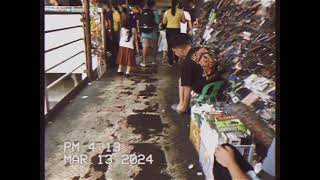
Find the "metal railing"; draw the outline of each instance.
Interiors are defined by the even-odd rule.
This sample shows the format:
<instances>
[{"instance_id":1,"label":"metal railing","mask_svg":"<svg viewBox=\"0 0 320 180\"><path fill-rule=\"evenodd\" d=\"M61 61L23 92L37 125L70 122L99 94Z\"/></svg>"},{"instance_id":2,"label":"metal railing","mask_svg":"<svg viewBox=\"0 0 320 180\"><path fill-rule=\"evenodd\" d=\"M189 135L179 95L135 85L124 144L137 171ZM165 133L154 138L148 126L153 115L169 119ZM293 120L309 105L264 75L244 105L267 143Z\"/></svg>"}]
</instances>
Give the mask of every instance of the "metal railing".
<instances>
[{"instance_id":1,"label":"metal railing","mask_svg":"<svg viewBox=\"0 0 320 180\"><path fill-rule=\"evenodd\" d=\"M46 84L45 95L45 115L56 107L50 109L50 102L49 93L55 90L53 88L71 76L74 81L75 82L73 88L58 102L59 106L70 99L73 93L74 92L79 90L85 82L93 80L97 74L101 76L103 67L98 64L103 62L106 56L104 52L99 58L94 53L94 61L91 52L92 43L91 40L91 25L90 6L88 0L84 0L84 7L75 7L69 6L64 7L58 6L59 7L45 6L45 38L47 47L44 52L45 54L45 64L48 64L45 69L46 76L51 73L57 73L62 75L49 84ZM102 9L99 9L98 11L102 28L102 43L105 44L105 29L103 24L104 20ZM77 77L73 76L75 74L82 74L82 79L79 84L77 80ZM105 45L101 47L105 53ZM60 95L57 97L61 98Z\"/></svg>"},{"instance_id":2,"label":"metal railing","mask_svg":"<svg viewBox=\"0 0 320 180\"><path fill-rule=\"evenodd\" d=\"M45 36L50 33L55 33L59 32L59 33L63 32L62 34L67 36L69 31L74 29L81 28L83 36L69 42L64 43L60 45L45 50L45 55L50 52L57 51L57 50L71 45L80 41L83 41L83 48L79 52L73 53L67 58L61 61L59 58L59 56L55 57L57 60L59 62L50 67L45 69L46 76L51 71L58 67L65 66L69 65L65 65L72 60L78 60L74 58L82 58L78 56L85 53L86 53L84 38L85 34L84 30L84 26L80 20L83 14L83 7L60 7L56 8L50 7L45 7L45 16L54 15L57 19L62 18L66 15L79 15L79 22L82 24L77 25L73 25L67 26L68 22L62 20L62 24L58 24L60 27L48 29L45 29ZM49 84L46 84L45 97L45 115L50 111L49 90L56 86L56 85L60 83L71 75L80 68L86 65L86 56L83 56L84 58L82 62L75 61L78 65L74 68L64 68L69 71L64 71L58 72L64 74L53 82ZM44 44L49 44L50 39L49 41L46 37L46 43ZM44 23L50 23L49 21ZM46 58L45 61L46 64Z\"/></svg>"}]
</instances>

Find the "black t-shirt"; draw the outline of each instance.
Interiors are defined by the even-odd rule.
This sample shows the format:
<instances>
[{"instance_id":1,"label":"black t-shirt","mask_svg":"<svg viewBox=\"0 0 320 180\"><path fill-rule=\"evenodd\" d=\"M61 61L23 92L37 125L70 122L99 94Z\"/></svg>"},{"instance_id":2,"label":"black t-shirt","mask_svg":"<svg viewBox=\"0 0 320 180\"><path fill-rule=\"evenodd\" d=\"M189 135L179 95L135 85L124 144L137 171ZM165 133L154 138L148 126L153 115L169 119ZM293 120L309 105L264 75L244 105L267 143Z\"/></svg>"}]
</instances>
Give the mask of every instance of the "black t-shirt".
<instances>
[{"instance_id":1,"label":"black t-shirt","mask_svg":"<svg viewBox=\"0 0 320 180\"><path fill-rule=\"evenodd\" d=\"M223 80L218 71L217 65L216 63L215 70L215 75L213 80L207 81L205 77L203 75L203 68L197 63L191 59L191 58L195 52L199 50L199 48L192 48L189 52L186 58L181 62L180 69L181 82L181 86L187 86L191 87L192 90L198 94L200 94L204 86L212 82L219 81Z\"/></svg>"},{"instance_id":2,"label":"black t-shirt","mask_svg":"<svg viewBox=\"0 0 320 180\"><path fill-rule=\"evenodd\" d=\"M108 23L109 19L111 22L111 29L113 32L113 12L111 11L107 12L105 11L104 13L105 19Z\"/></svg>"},{"instance_id":3,"label":"black t-shirt","mask_svg":"<svg viewBox=\"0 0 320 180\"><path fill-rule=\"evenodd\" d=\"M202 67L194 61L191 58L192 54L197 50L195 49L191 49L188 54L186 58L181 62L180 66L181 86L189 86L195 92L199 94L201 93L202 89L207 83L206 79L202 76L203 72Z\"/></svg>"},{"instance_id":4,"label":"black t-shirt","mask_svg":"<svg viewBox=\"0 0 320 180\"><path fill-rule=\"evenodd\" d=\"M137 30L138 27L137 26L138 19L139 21L140 19L141 14L139 13L132 13L133 20L135 24L134 26Z\"/></svg>"}]
</instances>

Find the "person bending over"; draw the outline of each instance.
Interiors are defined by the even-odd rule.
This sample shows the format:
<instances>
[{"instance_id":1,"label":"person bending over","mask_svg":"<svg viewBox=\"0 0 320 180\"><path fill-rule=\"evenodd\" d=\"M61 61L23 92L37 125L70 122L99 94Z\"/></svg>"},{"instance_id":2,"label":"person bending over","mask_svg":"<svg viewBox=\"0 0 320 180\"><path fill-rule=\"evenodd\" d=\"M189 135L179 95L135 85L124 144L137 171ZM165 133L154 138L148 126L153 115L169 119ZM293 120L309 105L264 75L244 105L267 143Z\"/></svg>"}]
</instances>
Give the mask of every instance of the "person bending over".
<instances>
[{"instance_id":1,"label":"person bending over","mask_svg":"<svg viewBox=\"0 0 320 180\"><path fill-rule=\"evenodd\" d=\"M172 49L176 56L178 56L181 62L180 65L179 95L179 104L170 106L179 113L187 112L189 106L189 102L191 94L193 90L196 94L200 94L204 86L212 82L220 80L219 74L217 70L217 65L216 61L210 53L208 49L200 47L191 48L190 36L185 34L179 33L174 38L171 45Z\"/></svg>"}]
</instances>

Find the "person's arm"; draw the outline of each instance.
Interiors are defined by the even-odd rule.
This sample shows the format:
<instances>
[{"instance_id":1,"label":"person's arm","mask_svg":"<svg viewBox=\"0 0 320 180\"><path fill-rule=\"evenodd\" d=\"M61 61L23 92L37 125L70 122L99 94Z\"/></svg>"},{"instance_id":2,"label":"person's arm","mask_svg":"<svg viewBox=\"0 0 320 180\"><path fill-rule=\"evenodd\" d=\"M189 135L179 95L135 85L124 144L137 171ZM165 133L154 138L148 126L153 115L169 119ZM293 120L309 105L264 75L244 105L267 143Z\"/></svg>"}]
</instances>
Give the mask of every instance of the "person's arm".
<instances>
[{"instance_id":1,"label":"person's arm","mask_svg":"<svg viewBox=\"0 0 320 180\"><path fill-rule=\"evenodd\" d=\"M120 24L121 24L120 21L121 23L121 18L119 13L116 13L115 18L115 23L116 23L118 28L119 28L118 30L120 30Z\"/></svg>"},{"instance_id":2,"label":"person's arm","mask_svg":"<svg viewBox=\"0 0 320 180\"><path fill-rule=\"evenodd\" d=\"M186 112L189 106L189 102L191 94L191 87L189 86L183 86L183 93L184 93L183 97L184 97L182 106L181 110L182 112Z\"/></svg>"},{"instance_id":3,"label":"person's arm","mask_svg":"<svg viewBox=\"0 0 320 180\"><path fill-rule=\"evenodd\" d=\"M232 164L228 167L227 167L231 175L232 179L237 180L249 180L248 176L244 173L243 172L238 165L239 164L233 163L235 164Z\"/></svg>"},{"instance_id":4,"label":"person's arm","mask_svg":"<svg viewBox=\"0 0 320 180\"><path fill-rule=\"evenodd\" d=\"M198 23L198 19L197 17L193 23L193 27L197 28L199 24Z\"/></svg>"},{"instance_id":5,"label":"person's arm","mask_svg":"<svg viewBox=\"0 0 320 180\"><path fill-rule=\"evenodd\" d=\"M233 180L249 180L249 178L240 168L235 159L233 150L230 147L226 146L224 147L220 145L216 148L216 150L215 154L217 162L221 164L222 166L227 168Z\"/></svg>"},{"instance_id":6,"label":"person's arm","mask_svg":"<svg viewBox=\"0 0 320 180\"><path fill-rule=\"evenodd\" d=\"M192 19L190 14L188 11L188 17L187 22L188 20L188 28L189 26L188 31L189 29L188 33L191 37L192 35L193 27L192 23Z\"/></svg>"},{"instance_id":7,"label":"person's arm","mask_svg":"<svg viewBox=\"0 0 320 180\"><path fill-rule=\"evenodd\" d=\"M180 13L181 11L181 22L184 23L185 23L186 19L185 18L184 13L181 9Z\"/></svg>"},{"instance_id":8,"label":"person's arm","mask_svg":"<svg viewBox=\"0 0 320 180\"><path fill-rule=\"evenodd\" d=\"M108 34L111 33L111 26L112 28L111 20L107 17L106 16L105 23L105 27Z\"/></svg>"},{"instance_id":9,"label":"person's arm","mask_svg":"<svg viewBox=\"0 0 320 180\"><path fill-rule=\"evenodd\" d=\"M190 20L189 23L189 28L190 26L188 33L191 37L193 33L193 31L192 22Z\"/></svg>"},{"instance_id":10,"label":"person's arm","mask_svg":"<svg viewBox=\"0 0 320 180\"><path fill-rule=\"evenodd\" d=\"M165 24L166 26L167 22L167 11L166 11L163 16L162 24Z\"/></svg>"},{"instance_id":11,"label":"person's arm","mask_svg":"<svg viewBox=\"0 0 320 180\"><path fill-rule=\"evenodd\" d=\"M158 39L158 48L160 46L160 42L162 37L162 34L161 31Z\"/></svg>"},{"instance_id":12,"label":"person's arm","mask_svg":"<svg viewBox=\"0 0 320 180\"><path fill-rule=\"evenodd\" d=\"M192 66L190 62L192 60L188 59L186 59L184 60L188 62L186 62L182 63L180 67L181 79L181 86L183 89L183 98L180 103L181 103L181 108L179 109L178 110L182 112L185 112L187 109L189 105L189 101L191 93L192 87L191 89L192 81Z\"/></svg>"},{"instance_id":13,"label":"person's arm","mask_svg":"<svg viewBox=\"0 0 320 180\"><path fill-rule=\"evenodd\" d=\"M107 12L105 12L104 17L104 21L105 29L108 30L109 26L109 20L108 22L109 18Z\"/></svg>"},{"instance_id":14,"label":"person's arm","mask_svg":"<svg viewBox=\"0 0 320 180\"><path fill-rule=\"evenodd\" d=\"M193 28L192 23L192 21L190 19L188 22L190 30L191 29Z\"/></svg>"},{"instance_id":15,"label":"person's arm","mask_svg":"<svg viewBox=\"0 0 320 180\"><path fill-rule=\"evenodd\" d=\"M136 47L137 54L140 55L138 41L137 31L135 29L134 31L134 43Z\"/></svg>"}]
</instances>

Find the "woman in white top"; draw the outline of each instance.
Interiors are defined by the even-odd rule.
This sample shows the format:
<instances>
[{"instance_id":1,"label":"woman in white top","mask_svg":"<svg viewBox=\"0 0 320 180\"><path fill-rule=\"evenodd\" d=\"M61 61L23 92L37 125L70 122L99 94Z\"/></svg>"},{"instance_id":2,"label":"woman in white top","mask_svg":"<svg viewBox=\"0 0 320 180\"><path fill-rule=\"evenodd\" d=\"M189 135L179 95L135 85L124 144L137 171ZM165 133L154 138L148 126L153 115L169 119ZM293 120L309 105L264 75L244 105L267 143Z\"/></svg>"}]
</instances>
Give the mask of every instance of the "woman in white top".
<instances>
[{"instance_id":1,"label":"woman in white top","mask_svg":"<svg viewBox=\"0 0 320 180\"><path fill-rule=\"evenodd\" d=\"M167 63L168 51L168 45L166 37L166 31L164 26L162 23L159 25L160 33L158 43L158 51L163 53L162 63Z\"/></svg>"},{"instance_id":2,"label":"woman in white top","mask_svg":"<svg viewBox=\"0 0 320 180\"><path fill-rule=\"evenodd\" d=\"M191 15L190 15L188 6L185 4L180 3L179 6L179 8L183 10L184 15L185 19L185 22L184 23L180 22L180 33L182 33L192 35L192 24Z\"/></svg>"},{"instance_id":3,"label":"woman in white top","mask_svg":"<svg viewBox=\"0 0 320 180\"><path fill-rule=\"evenodd\" d=\"M123 66L124 67L126 67L126 75L129 75L132 69L132 68L136 66L136 63L134 53L134 45L137 39L137 35L133 18L132 14L129 14L125 8L124 8L122 13L126 13L126 16L122 16L121 22L120 39L119 44L119 48L117 60L119 66L118 71L118 73L122 73Z\"/></svg>"}]
</instances>

